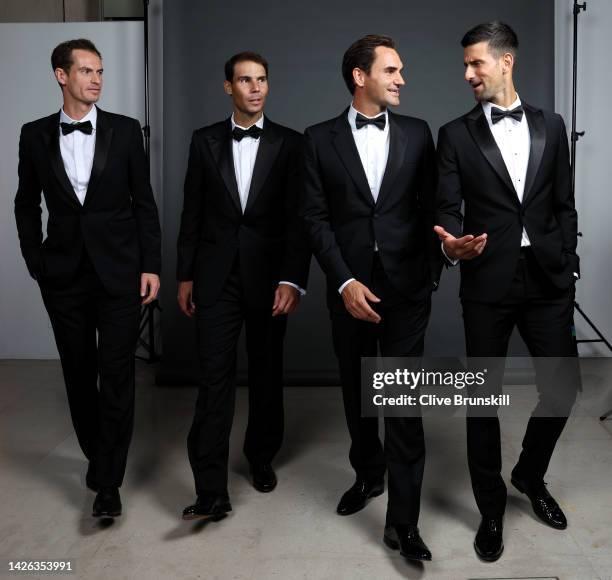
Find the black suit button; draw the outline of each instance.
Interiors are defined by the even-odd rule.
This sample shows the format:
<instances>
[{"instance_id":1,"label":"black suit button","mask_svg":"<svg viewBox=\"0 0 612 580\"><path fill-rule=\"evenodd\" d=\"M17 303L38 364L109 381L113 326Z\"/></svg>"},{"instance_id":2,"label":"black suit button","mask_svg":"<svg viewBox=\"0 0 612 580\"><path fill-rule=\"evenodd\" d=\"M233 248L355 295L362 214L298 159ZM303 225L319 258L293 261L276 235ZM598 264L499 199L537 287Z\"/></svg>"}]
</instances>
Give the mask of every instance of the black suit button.
<instances>
[{"instance_id":1,"label":"black suit button","mask_svg":"<svg viewBox=\"0 0 612 580\"><path fill-rule=\"evenodd\" d=\"M373 217L374 219L378 219L379 215L377 212L374 212Z\"/></svg>"}]
</instances>

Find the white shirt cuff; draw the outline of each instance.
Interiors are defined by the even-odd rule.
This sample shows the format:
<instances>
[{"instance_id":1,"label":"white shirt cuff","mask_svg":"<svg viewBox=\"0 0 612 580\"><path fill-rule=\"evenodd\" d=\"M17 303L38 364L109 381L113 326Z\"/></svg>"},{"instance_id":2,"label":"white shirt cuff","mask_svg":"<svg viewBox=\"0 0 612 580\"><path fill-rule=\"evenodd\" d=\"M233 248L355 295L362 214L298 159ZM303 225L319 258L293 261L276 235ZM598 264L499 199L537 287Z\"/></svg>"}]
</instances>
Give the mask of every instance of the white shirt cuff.
<instances>
[{"instance_id":1,"label":"white shirt cuff","mask_svg":"<svg viewBox=\"0 0 612 580\"><path fill-rule=\"evenodd\" d=\"M287 281L281 281L280 280L279 285L283 284L288 285L296 289L297 289L301 296L305 296L306 295L306 291L299 286L294 283Z\"/></svg>"},{"instance_id":2,"label":"white shirt cuff","mask_svg":"<svg viewBox=\"0 0 612 580\"><path fill-rule=\"evenodd\" d=\"M350 278L341 285L338 290L339 294L342 294L344 288L351 282L356 280L354 278Z\"/></svg>"},{"instance_id":3,"label":"white shirt cuff","mask_svg":"<svg viewBox=\"0 0 612 580\"><path fill-rule=\"evenodd\" d=\"M444 246L442 242L441 243L441 248L442 252L446 258L451 264L453 266L457 265L457 264L459 261L459 259L451 259L447 254L444 248Z\"/></svg>"}]
</instances>

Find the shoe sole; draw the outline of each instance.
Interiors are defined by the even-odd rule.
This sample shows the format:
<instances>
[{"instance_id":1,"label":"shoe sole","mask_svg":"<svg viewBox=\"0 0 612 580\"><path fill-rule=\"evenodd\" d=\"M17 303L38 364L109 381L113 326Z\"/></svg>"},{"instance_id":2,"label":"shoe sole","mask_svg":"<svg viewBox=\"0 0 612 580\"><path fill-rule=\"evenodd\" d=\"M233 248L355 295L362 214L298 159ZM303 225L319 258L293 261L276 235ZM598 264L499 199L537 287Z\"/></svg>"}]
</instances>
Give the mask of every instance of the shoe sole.
<instances>
[{"instance_id":1,"label":"shoe sole","mask_svg":"<svg viewBox=\"0 0 612 580\"><path fill-rule=\"evenodd\" d=\"M485 556L481 554L478 550L476 546L476 543L474 541L474 549L479 559L485 562L492 562L496 561L500 558L504 551L504 548L503 543L499 552L491 556Z\"/></svg>"},{"instance_id":2,"label":"shoe sole","mask_svg":"<svg viewBox=\"0 0 612 580\"><path fill-rule=\"evenodd\" d=\"M269 493L273 491L277 486L277 482L275 482L273 486L269 488L263 488L256 485L252 479L251 478L251 483L253 488L256 490L261 493Z\"/></svg>"},{"instance_id":3,"label":"shoe sole","mask_svg":"<svg viewBox=\"0 0 612 580\"><path fill-rule=\"evenodd\" d=\"M391 539L386 536L383 536L383 541L386 546L391 549L395 551L400 550L400 555L406 559L412 561L431 561L431 558L418 558L411 556L406 555L405 553L401 552L399 542Z\"/></svg>"},{"instance_id":4,"label":"shoe sole","mask_svg":"<svg viewBox=\"0 0 612 580\"><path fill-rule=\"evenodd\" d=\"M224 512L219 514L187 515L183 515L182 518L185 521L204 520L219 521L223 519L227 516L228 512Z\"/></svg>"},{"instance_id":5,"label":"shoe sole","mask_svg":"<svg viewBox=\"0 0 612 580\"><path fill-rule=\"evenodd\" d=\"M563 525L557 525L548 521L540 516L536 511L532 503L532 507L534 514L538 519L549 527L559 530L564 530L567 528L567 524ZM521 493L527 495L524 489L517 480L511 478L511 484Z\"/></svg>"},{"instance_id":6,"label":"shoe sole","mask_svg":"<svg viewBox=\"0 0 612 580\"><path fill-rule=\"evenodd\" d=\"M566 530L567 528L567 524L563 525L560 525L554 524L542 518L537 514L534 513L542 523L553 529L560 530Z\"/></svg>"},{"instance_id":7,"label":"shoe sole","mask_svg":"<svg viewBox=\"0 0 612 580\"><path fill-rule=\"evenodd\" d=\"M96 512L92 513L92 517L98 518L107 517L112 517L110 518L118 517L122 515L122 514L121 510L116 512Z\"/></svg>"},{"instance_id":8,"label":"shoe sole","mask_svg":"<svg viewBox=\"0 0 612 580\"><path fill-rule=\"evenodd\" d=\"M348 516L357 513L366 507L368 500L379 496L383 494L385 490L384 489L374 491L370 494L367 496L366 501L363 506L356 510L348 512L340 512L336 509L336 513L341 516Z\"/></svg>"}]
</instances>

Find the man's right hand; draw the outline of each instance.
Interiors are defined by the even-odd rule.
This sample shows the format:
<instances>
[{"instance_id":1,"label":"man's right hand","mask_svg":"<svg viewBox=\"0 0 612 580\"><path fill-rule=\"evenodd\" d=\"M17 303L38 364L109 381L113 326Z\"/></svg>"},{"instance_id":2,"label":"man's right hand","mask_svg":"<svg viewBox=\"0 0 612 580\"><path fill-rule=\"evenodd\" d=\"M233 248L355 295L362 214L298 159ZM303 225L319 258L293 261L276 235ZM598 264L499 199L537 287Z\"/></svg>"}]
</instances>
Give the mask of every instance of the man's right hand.
<instances>
[{"instance_id":1,"label":"man's right hand","mask_svg":"<svg viewBox=\"0 0 612 580\"><path fill-rule=\"evenodd\" d=\"M375 323L381 322L381 317L373 310L368 302L379 303L381 300L375 295L364 285L355 280L349 283L342 291L342 297L346 308L352 316L360 320Z\"/></svg>"},{"instance_id":2,"label":"man's right hand","mask_svg":"<svg viewBox=\"0 0 612 580\"><path fill-rule=\"evenodd\" d=\"M483 251L486 245L488 234L484 233L478 236L467 235L460 238L456 238L442 227L436 225L434 228L435 233L437 234L443 245L446 255L452 260L472 259L480 255Z\"/></svg>"},{"instance_id":3,"label":"man's right hand","mask_svg":"<svg viewBox=\"0 0 612 580\"><path fill-rule=\"evenodd\" d=\"M193 281L180 281L178 285L178 293L177 298L179 306L181 310L186 316L191 317L195 314L195 305L192 300L193 285Z\"/></svg>"}]
</instances>

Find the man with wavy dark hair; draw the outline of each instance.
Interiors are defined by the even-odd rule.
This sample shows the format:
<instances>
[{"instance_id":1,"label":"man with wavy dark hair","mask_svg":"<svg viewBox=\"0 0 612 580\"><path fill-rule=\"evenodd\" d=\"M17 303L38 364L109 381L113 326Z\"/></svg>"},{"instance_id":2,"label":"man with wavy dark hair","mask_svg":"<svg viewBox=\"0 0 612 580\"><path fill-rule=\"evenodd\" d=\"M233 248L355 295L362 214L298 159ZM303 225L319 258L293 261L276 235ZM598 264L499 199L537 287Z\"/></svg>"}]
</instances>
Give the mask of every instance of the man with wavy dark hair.
<instances>
[{"instance_id":1,"label":"man with wavy dark hair","mask_svg":"<svg viewBox=\"0 0 612 580\"><path fill-rule=\"evenodd\" d=\"M340 369L345 413L351 440L349 459L357 477L353 486L341 497L336 513L347 516L364 508L368 499L384 493L384 471L388 471L389 493L384 542L412 560L431 560L431 553L422 540L417 527L425 456L424 438L421 417L385 418L385 451L379 439L377 417L361 417L361 357L376 357L378 345L383 356L420 356L423 352L425 331L429 319L431 291L437 286L441 267L440 247L432 231L435 207L436 170L434 144L426 121L393 113L387 109L399 105L403 65L392 38L371 34L355 42L345 53L341 71L353 102L337 117L306 129L305 184L301 210L316 258L327 277L327 302L331 317L334 346Z\"/></svg>"}]
</instances>

